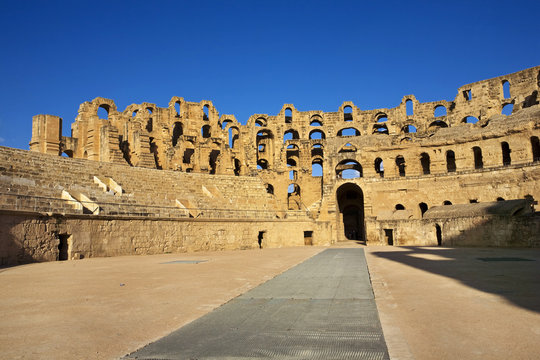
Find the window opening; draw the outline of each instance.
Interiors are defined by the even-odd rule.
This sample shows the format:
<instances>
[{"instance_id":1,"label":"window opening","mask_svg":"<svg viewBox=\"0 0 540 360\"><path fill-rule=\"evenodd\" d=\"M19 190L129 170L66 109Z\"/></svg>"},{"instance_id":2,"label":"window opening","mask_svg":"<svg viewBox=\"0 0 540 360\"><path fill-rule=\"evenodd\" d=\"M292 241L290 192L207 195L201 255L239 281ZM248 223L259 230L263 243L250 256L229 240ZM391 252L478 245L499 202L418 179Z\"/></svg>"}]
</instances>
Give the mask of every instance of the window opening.
<instances>
[{"instance_id":1,"label":"window opening","mask_svg":"<svg viewBox=\"0 0 540 360\"><path fill-rule=\"evenodd\" d=\"M455 154L452 150L448 150L446 153L447 171L450 172L455 172L456 170Z\"/></svg>"},{"instance_id":2,"label":"window opening","mask_svg":"<svg viewBox=\"0 0 540 360\"><path fill-rule=\"evenodd\" d=\"M441 105L439 105L435 107L434 112L434 117L438 117L445 116L447 115L447 111L445 106Z\"/></svg>"},{"instance_id":3,"label":"window opening","mask_svg":"<svg viewBox=\"0 0 540 360\"><path fill-rule=\"evenodd\" d=\"M395 161L398 169L399 176L404 177L405 175L405 160L403 156L399 155L400 156L397 156Z\"/></svg>"},{"instance_id":4,"label":"window opening","mask_svg":"<svg viewBox=\"0 0 540 360\"><path fill-rule=\"evenodd\" d=\"M352 107L347 105L347 106L344 107L344 121L351 121L353 120Z\"/></svg>"},{"instance_id":5,"label":"window opening","mask_svg":"<svg viewBox=\"0 0 540 360\"><path fill-rule=\"evenodd\" d=\"M502 156L503 162L503 166L507 166L511 164L511 151L508 143L506 142L502 142L501 144Z\"/></svg>"},{"instance_id":6,"label":"window opening","mask_svg":"<svg viewBox=\"0 0 540 360\"><path fill-rule=\"evenodd\" d=\"M501 114L508 116L512 114L513 110L513 104L507 104L503 106Z\"/></svg>"},{"instance_id":7,"label":"window opening","mask_svg":"<svg viewBox=\"0 0 540 360\"><path fill-rule=\"evenodd\" d=\"M290 108L286 108L285 111L285 123L292 123L293 118L292 111Z\"/></svg>"},{"instance_id":8,"label":"window opening","mask_svg":"<svg viewBox=\"0 0 540 360\"><path fill-rule=\"evenodd\" d=\"M414 113L414 108L413 101L411 99L407 99L406 102L406 115L408 116L412 116Z\"/></svg>"},{"instance_id":9,"label":"window opening","mask_svg":"<svg viewBox=\"0 0 540 360\"><path fill-rule=\"evenodd\" d=\"M421 210L421 215L423 218L424 213L428 210L428 206L427 204L422 202L422 203L419 204L420 212Z\"/></svg>"},{"instance_id":10,"label":"window opening","mask_svg":"<svg viewBox=\"0 0 540 360\"><path fill-rule=\"evenodd\" d=\"M511 97L510 90L510 83L506 80L505 79L502 83L503 91L503 98L507 99Z\"/></svg>"},{"instance_id":11,"label":"window opening","mask_svg":"<svg viewBox=\"0 0 540 360\"><path fill-rule=\"evenodd\" d=\"M534 136L533 135L530 139L531 143L533 157L533 161L540 161L540 142L538 137Z\"/></svg>"},{"instance_id":12,"label":"window opening","mask_svg":"<svg viewBox=\"0 0 540 360\"><path fill-rule=\"evenodd\" d=\"M384 169L383 160L380 158L376 158L374 163L375 167L375 170L377 174L379 174L380 177L384 177Z\"/></svg>"},{"instance_id":13,"label":"window opening","mask_svg":"<svg viewBox=\"0 0 540 360\"><path fill-rule=\"evenodd\" d=\"M424 175L426 175L430 174L430 158L428 154L426 153L422 153L420 158L421 162L422 170Z\"/></svg>"},{"instance_id":14,"label":"window opening","mask_svg":"<svg viewBox=\"0 0 540 360\"><path fill-rule=\"evenodd\" d=\"M473 146L474 162L475 169L482 169L483 167L483 160L482 151L480 147L475 146L474 148Z\"/></svg>"}]
</instances>

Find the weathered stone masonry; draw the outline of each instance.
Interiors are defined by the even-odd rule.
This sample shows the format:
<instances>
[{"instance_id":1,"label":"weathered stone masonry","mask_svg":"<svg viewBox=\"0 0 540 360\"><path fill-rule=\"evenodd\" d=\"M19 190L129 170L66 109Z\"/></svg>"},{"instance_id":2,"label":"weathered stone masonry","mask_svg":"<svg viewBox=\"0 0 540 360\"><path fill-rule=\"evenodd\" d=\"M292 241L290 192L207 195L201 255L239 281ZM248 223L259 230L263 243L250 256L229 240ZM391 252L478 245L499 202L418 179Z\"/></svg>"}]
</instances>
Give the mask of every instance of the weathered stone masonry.
<instances>
[{"instance_id":1,"label":"weathered stone masonry","mask_svg":"<svg viewBox=\"0 0 540 360\"><path fill-rule=\"evenodd\" d=\"M13 242L24 254L40 245L27 239L33 233L38 234L60 216L68 228L52 231L48 241L57 244L61 231L69 235L70 257L210 249L255 247L264 240L264 246L282 246L307 244L328 244L349 239L375 244L510 246L539 246L539 219L533 207L540 196L540 109L538 93L540 89L540 66L515 73L461 86L454 100L421 103L412 95L404 96L395 108L362 110L350 102L344 102L337 112L299 111L291 104L285 104L277 115L254 114L243 126L231 115L220 115L210 101L190 102L174 96L165 109L150 103L132 104L121 113L112 100L100 98L81 104L69 138L61 135L62 119L52 115L34 116L30 152L1 148L2 208L14 218L22 216L18 211L26 211L22 223L11 226ZM124 223L149 233L146 246L125 235ZM53 259L59 252L51 244L49 254L26 257L7 255L5 262ZM210 232L186 242L183 234L201 221ZM101 231L120 235L117 243L101 244L98 239ZM258 221L269 224L266 230L257 228ZM159 226L166 234L149 227L150 222ZM288 232L288 238L279 235L280 228ZM38 221L30 232L27 222ZM104 228L99 221L117 224ZM107 216L116 220L97 220Z\"/></svg>"}]
</instances>

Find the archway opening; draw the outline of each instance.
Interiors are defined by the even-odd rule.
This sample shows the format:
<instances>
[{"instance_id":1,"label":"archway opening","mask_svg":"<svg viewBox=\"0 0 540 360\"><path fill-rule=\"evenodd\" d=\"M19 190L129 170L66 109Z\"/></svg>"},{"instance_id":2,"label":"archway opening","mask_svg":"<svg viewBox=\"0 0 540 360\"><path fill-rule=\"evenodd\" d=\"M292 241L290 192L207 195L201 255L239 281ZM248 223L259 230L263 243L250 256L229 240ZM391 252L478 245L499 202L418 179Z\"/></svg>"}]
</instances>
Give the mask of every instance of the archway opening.
<instances>
[{"instance_id":1,"label":"archway opening","mask_svg":"<svg viewBox=\"0 0 540 360\"><path fill-rule=\"evenodd\" d=\"M361 188L355 184L347 183L339 187L336 193L340 220L338 223L339 229L346 239L365 241L364 208L364 197Z\"/></svg>"}]
</instances>

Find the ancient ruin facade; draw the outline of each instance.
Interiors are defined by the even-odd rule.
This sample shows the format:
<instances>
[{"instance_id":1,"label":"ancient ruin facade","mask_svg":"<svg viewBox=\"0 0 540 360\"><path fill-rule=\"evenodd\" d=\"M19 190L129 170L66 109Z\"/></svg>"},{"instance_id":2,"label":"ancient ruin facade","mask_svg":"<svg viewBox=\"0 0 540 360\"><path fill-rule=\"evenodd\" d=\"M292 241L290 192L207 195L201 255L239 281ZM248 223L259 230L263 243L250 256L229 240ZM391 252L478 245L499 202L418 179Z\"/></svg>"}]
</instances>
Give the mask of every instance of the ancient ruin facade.
<instances>
[{"instance_id":1,"label":"ancient ruin facade","mask_svg":"<svg viewBox=\"0 0 540 360\"><path fill-rule=\"evenodd\" d=\"M523 71L462 86L452 101L419 102L414 95L405 95L397 107L363 111L351 102L344 102L336 112L301 111L286 103L277 115L255 114L242 126L233 115L220 115L211 101L190 102L175 96L164 109L151 103L133 104L120 112L112 100L100 98L81 104L69 138L61 135L62 119L52 115L34 116L30 152L2 148L2 181L8 187L2 196L2 208L10 214L3 217L19 255L9 255L4 262L54 259L60 250L54 250L62 236L69 238L69 258L76 257L209 249L285 246L310 244L323 245L354 239L368 244L415 245L539 246L540 221L534 208L540 195L540 96L540 65ZM21 233L29 229L43 235L39 243L52 243L37 255L27 255L34 245L19 245ZM160 238L144 241L122 235L135 222ZM91 238L108 238L97 230L121 235L113 244ZM208 240L195 239L197 231L204 231ZM43 176L30 170L39 165ZM61 177L52 173L61 169Z\"/></svg>"}]
</instances>

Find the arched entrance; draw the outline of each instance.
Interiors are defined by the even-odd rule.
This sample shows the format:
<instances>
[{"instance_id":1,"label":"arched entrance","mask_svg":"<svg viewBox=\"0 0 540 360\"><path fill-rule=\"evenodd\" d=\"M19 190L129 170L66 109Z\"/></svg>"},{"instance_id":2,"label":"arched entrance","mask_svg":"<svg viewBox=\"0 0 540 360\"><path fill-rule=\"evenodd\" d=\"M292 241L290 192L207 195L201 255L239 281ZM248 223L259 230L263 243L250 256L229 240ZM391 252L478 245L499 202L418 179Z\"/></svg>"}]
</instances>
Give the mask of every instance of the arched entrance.
<instances>
[{"instance_id":1,"label":"arched entrance","mask_svg":"<svg viewBox=\"0 0 540 360\"><path fill-rule=\"evenodd\" d=\"M338 230L339 232L338 239L344 239L365 241L364 212L364 198L362 190L358 185L351 183L347 183L340 186L337 190L336 195L339 213Z\"/></svg>"}]
</instances>

